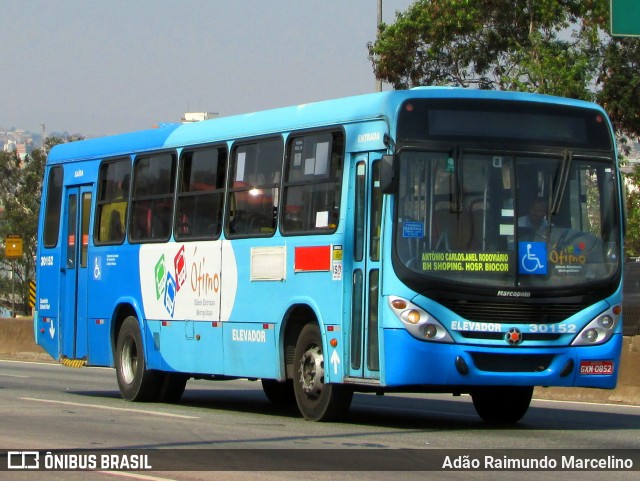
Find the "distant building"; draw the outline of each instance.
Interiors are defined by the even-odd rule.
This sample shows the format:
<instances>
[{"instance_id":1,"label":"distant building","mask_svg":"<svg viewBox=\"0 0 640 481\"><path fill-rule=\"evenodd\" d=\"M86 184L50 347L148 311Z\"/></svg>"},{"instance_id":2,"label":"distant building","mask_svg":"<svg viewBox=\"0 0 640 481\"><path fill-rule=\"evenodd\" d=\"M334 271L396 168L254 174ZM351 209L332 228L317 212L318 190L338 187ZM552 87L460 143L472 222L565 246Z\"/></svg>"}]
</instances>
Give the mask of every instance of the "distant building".
<instances>
[{"instance_id":1,"label":"distant building","mask_svg":"<svg viewBox=\"0 0 640 481\"><path fill-rule=\"evenodd\" d=\"M16 153L22 161L24 161L27 155L27 145L24 143L20 143L16 144Z\"/></svg>"},{"instance_id":2,"label":"distant building","mask_svg":"<svg viewBox=\"0 0 640 481\"><path fill-rule=\"evenodd\" d=\"M12 152L16 150L16 143L14 140L8 139L10 140L6 140L3 145L3 151L6 152Z\"/></svg>"},{"instance_id":3,"label":"distant building","mask_svg":"<svg viewBox=\"0 0 640 481\"><path fill-rule=\"evenodd\" d=\"M219 113L209 112L186 112L181 120L184 123L197 122L206 120L214 118L219 116Z\"/></svg>"}]
</instances>

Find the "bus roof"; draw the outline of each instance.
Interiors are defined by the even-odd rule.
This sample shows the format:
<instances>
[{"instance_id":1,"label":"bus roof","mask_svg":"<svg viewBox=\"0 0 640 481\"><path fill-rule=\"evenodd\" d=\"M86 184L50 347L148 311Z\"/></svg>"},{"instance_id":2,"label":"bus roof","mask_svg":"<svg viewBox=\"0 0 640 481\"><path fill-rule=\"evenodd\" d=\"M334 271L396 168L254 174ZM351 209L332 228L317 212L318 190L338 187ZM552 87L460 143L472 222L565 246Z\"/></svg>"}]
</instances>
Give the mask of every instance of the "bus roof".
<instances>
[{"instance_id":1,"label":"bus roof","mask_svg":"<svg viewBox=\"0 0 640 481\"><path fill-rule=\"evenodd\" d=\"M247 138L293 130L302 130L375 119L392 119L401 104L409 98L446 98L495 99L539 102L595 108L605 112L595 104L577 100L538 94L514 92L479 90L449 87L418 87L410 90L390 91L355 96L226 117L216 118L194 123L165 125L160 128L61 144L54 147L49 154L48 164L79 160L98 159L166 148L175 148L188 145L218 142L243 138Z\"/></svg>"},{"instance_id":2,"label":"bus roof","mask_svg":"<svg viewBox=\"0 0 640 481\"><path fill-rule=\"evenodd\" d=\"M84 160L109 157L163 148L168 137L180 124L166 124L160 128L102 137L86 139L81 141L69 142L54 146L49 153L47 161L49 164L62 163L68 161Z\"/></svg>"}]
</instances>

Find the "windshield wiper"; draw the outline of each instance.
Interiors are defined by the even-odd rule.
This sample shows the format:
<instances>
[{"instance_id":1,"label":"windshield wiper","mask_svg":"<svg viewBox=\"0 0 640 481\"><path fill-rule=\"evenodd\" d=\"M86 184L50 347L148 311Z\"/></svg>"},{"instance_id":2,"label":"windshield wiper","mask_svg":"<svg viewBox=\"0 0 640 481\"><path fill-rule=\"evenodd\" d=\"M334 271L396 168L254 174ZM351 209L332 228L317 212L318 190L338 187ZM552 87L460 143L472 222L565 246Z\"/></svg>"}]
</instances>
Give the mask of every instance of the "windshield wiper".
<instances>
[{"instance_id":1,"label":"windshield wiper","mask_svg":"<svg viewBox=\"0 0 640 481\"><path fill-rule=\"evenodd\" d=\"M548 218L549 222L551 217L559 213L563 195L568 181L573 154L570 150L564 152L559 174L554 181L554 189L553 198L549 208L549 214Z\"/></svg>"},{"instance_id":2,"label":"windshield wiper","mask_svg":"<svg viewBox=\"0 0 640 481\"><path fill-rule=\"evenodd\" d=\"M447 163L447 172L451 173L450 182L450 212L453 213L461 214L463 210L462 200L463 188L462 184L463 180L462 164L463 166L461 150L458 146L451 149Z\"/></svg>"}]
</instances>

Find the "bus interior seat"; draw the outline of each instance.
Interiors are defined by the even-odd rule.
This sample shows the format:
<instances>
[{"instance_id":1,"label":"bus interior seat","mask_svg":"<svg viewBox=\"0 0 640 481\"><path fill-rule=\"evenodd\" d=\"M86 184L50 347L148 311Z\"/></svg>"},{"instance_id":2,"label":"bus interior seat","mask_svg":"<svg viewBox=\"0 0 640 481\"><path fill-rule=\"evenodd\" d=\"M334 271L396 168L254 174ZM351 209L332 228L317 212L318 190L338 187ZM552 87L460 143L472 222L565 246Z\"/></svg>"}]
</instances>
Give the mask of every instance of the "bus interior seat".
<instances>
[{"instance_id":1,"label":"bus interior seat","mask_svg":"<svg viewBox=\"0 0 640 481\"><path fill-rule=\"evenodd\" d=\"M108 232L107 236L108 240L119 240L123 238L124 234L123 224L120 212L114 209L112 210L110 215Z\"/></svg>"},{"instance_id":2,"label":"bus interior seat","mask_svg":"<svg viewBox=\"0 0 640 481\"><path fill-rule=\"evenodd\" d=\"M482 245L483 231L482 227L485 219L485 206L483 197L472 197L464 200L462 212L452 211L452 203L448 201L438 201L434 207L433 238L436 250L467 250L480 249Z\"/></svg>"}]
</instances>

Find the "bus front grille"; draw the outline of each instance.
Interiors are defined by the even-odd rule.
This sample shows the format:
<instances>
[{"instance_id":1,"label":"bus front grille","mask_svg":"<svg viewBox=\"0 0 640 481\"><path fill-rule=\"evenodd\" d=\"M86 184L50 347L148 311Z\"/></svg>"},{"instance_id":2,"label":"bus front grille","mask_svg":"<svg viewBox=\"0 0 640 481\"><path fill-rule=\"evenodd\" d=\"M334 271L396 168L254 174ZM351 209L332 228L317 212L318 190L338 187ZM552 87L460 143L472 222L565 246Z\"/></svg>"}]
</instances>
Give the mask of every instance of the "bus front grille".
<instances>
[{"instance_id":1,"label":"bus front grille","mask_svg":"<svg viewBox=\"0 0 640 481\"><path fill-rule=\"evenodd\" d=\"M479 322L484 322L514 324L552 324L561 322L587 307L587 305L579 304L529 304L521 301L514 303L494 303L481 301L438 299L438 301L464 319Z\"/></svg>"},{"instance_id":2,"label":"bus front grille","mask_svg":"<svg viewBox=\"0 0 640 481\"><path fill-rule=\"evenodd\" d=\"M503 354L483 353L471 352L471 356L475 365L479 370L487 372L541 372L547 369L553 360L554 355L526 354Z\"/></svg>"},{"instance_id":3,"label":"bus front grille","mask_svg":"<svg viewBox=\"0 0 640 481\"><path fill-rule=\"evenodd\" d=\"M480 340L501 341L505 341L505 332L493 332L471 331L457 331L460 335L466 339ZM561 338L561 334L551 333L522 333L522 342L527 341L555 341Z\"/></svg>"}]
</instances>

